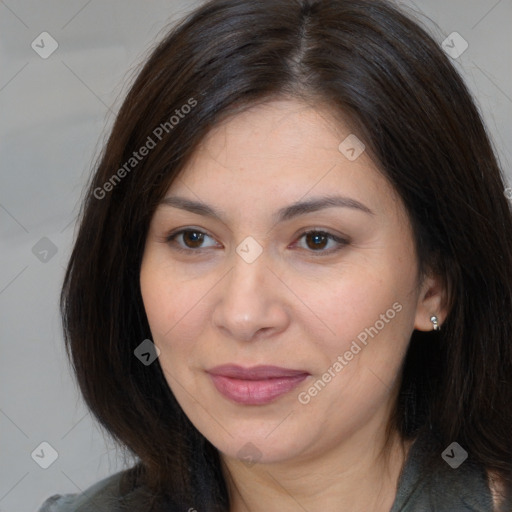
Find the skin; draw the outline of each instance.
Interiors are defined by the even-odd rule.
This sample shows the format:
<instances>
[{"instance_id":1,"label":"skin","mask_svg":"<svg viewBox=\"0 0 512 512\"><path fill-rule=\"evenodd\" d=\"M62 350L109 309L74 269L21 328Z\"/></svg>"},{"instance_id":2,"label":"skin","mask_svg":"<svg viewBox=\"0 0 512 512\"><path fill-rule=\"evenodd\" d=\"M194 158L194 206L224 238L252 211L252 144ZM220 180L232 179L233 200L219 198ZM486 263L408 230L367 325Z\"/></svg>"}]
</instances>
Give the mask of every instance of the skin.
<instances>
[{"instance_id":1,"label":"skin","mask_svg":"<svg viewBox=\"0 0 512 512\"><path fill-rule=\"evenodd\" d=\"M384 431L397 395L400 370L413 329L432 330L430 315L436 314L441 325L444 319L444 290L437 276L428 276L420 281L411 225L399 197L365 151L353 162L338 150L339 144L351 133L348 127L330 117L328 110L287 98L257 105L222 122L210 132L166 195L204 202L223 213L222 221L162 203L157 209L150 224L140 275L142 295L154 342L160 350L159 361L171 390L194 425L220 452L232 504L231 511L295 511L302 507L310 512L343 509L353 511L389 511L394 500L398 478L410 446L394 433L388 446L390 457L384 457ZM247 367L264 364L304 370L311 374L297 388L267 405L239 405L218 393L205 370L227 362ZM353 358L308 404L299 403L298 394L308 390L349 347L364 329L374 325L397 302L403 307ZM372 213L349 207L330 207L275 223L272 213L295 202L336 194L362 202ZM258 243L263 252L250 264L235 249L249 235ZM313 228L348 240L343 244L324 238L313 240L302 233ZM185 228L206 233L202 241L181 235L168 242L167 236ZM238 453L245 445L254 459L248 465Z\"/></svg>"}]
</instances>

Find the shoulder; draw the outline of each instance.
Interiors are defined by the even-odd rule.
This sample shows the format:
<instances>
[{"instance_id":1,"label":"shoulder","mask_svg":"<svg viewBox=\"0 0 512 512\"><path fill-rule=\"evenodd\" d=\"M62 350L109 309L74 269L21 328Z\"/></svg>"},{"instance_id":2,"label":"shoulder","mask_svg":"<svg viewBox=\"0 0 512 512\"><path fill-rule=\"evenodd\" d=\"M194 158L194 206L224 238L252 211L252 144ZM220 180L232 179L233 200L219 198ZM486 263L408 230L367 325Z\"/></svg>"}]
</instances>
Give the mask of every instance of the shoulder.
<instances>
[{"instance_id":1,"label":"shoulder","mask_svg":"<svg viewBox=\"0 0 512 512\"><path fill-rule=\"evenodd\" d=\"M71 494L58 494L48 497L37 512L92 512L115 511L119 509L129 491L127 488L123 493L123 485L133 468L132 469L121 471L103 479L97 482L82 492Z\"/></svg>"},{"instance_id":2,"label":"shoulder","mask_svg":"<svg viewBox=\"0 0 512 512\"><path fill-rule=\"evenodd\" d=\"M396 502L391 512L406 511L424 511L491 512L496 510L487 475L484 468L470 459L464 459L459 455L460 460L456 461L458 447L445 447L432 434L424 434L417 439L411 448L399 482Z\"/></svg>"}]
</instances>

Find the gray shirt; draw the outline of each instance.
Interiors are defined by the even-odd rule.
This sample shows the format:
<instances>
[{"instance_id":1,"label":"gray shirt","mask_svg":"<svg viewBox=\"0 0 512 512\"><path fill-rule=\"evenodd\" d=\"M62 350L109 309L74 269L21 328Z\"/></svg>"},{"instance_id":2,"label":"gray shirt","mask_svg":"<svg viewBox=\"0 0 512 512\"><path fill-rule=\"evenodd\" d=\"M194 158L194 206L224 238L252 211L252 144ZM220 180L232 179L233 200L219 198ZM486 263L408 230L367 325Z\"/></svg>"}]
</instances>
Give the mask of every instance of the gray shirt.
<instances>
[{"instance_id":1,"label":"gray shirt","mask_svg":"<svg viewBox=\"0 0 512 512\"><path fill-rule=\"evenodd\" d=\"M494 512L492 496L487 481L486 473L483 468L467 460L455 469L443 461L432 474L424 471L428 454L438 453L441 458L441 450L431 435L418 438L412 446L398 481L396 498L390 512ZM142 495L139 488L122 492L119 485L122 471L98 482L80 494L55 495L47 499L38 512L116 512L127 511L142 512L142 508L137 504ZM165 512L179 512L170 509Z\"/></svg>"}]
</instances>

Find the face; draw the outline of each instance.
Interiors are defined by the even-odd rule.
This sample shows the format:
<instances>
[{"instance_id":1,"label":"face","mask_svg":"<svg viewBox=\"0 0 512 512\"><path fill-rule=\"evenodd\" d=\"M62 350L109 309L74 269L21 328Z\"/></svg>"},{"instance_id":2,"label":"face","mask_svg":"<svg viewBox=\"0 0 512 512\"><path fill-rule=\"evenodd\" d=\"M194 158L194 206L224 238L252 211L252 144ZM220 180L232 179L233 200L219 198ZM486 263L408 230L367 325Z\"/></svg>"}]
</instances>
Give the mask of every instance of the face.
<instances>
[{"instance_id":1,"label":"face","mask_svg":"<svg viewBox=\"0 0 512 512\"><path fill-rule=\"evenodd\" d=\"M339 144L350 135L350 129L329 118L328 112L295 101L281 100L258 105L223 122L211 131L155 212L149 229L139 278L143 299L154 342L160 351L159 362L172 392L193 424L225 457L270 463L297 460L325 453L357 433L373 434L384 429L396 396L397 378L412 332L425 312L421 308L421 292L411 226L400 199L364 151L360 156Z\"/></svg>"}]
</instances>

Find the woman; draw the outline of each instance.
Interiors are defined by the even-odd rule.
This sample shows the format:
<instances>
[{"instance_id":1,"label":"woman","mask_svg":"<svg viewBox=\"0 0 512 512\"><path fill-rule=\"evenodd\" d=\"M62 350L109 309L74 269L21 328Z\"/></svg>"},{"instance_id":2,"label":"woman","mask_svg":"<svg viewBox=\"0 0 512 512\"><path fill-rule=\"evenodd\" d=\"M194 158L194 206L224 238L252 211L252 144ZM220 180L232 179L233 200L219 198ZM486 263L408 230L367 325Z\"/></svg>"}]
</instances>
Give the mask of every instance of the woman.
<instances>
[{"instance_id":1,"label":"woman","mask_svg":"<svg viewBox=\"0 0 512 512\"><path fill-rule=\"evenodd\" d=\"M378 0L213 0L195 11L158 45L138 76L120 110L84 202L80 227L63 286L62 307L67 346L84 399L106 431L140 460L136 466L101 481L82 494L50 497L41 510L296 511L512 511L512 344L512 220L503 180L478 112L461 79L432 37L388 3Z\"/></svg>"}]
</instances>

